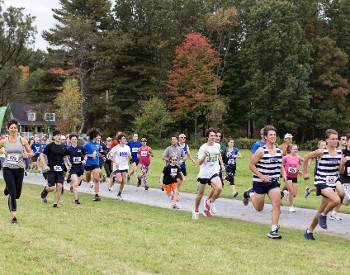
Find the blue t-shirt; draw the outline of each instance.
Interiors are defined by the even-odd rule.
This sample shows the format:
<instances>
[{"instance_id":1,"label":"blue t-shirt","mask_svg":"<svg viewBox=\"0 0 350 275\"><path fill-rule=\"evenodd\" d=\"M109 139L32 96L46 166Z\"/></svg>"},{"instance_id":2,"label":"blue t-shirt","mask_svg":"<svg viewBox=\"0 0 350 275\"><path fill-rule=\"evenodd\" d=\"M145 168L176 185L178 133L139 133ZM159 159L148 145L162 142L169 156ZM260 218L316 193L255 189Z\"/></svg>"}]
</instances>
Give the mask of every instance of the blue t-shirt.
<instances>
[{"instance_id":1,"label":"blue t-shirt","mask_svg":"<svg viewBox=\"0 0 350 275\"><path fill-rule=\"evenodd\" d=\"M131 159L134 160L139 160L138 156L137 158L138 150L142 145L140 141L136 141L136 142L132 140L127 143L127 144L130 148L131 152Z\"/></svg>"},{"instance_id":2,"label":"blue t-shirt","mask_svg":"<svg viewBox=\"0 0 350 275\"><path fill-rule=\"evenodd\" d=\"M235 165L236 163L236 157L233 156L236 155L237 155L239 151L238 148L234 147L229 157L227 157L227 163L225 164L230 165ZM227 154L229 149L230 148L226 147L226 156Z\"/></svg>"},{"instance_id":3,"label":"blue t-shirt","mask_svg":"<svg viewBox=\"0 0 350 275\"><path fill-rule=\"evenodd\" d=\"M97 142L94 142L90 140L89 140L84 144L83 148L85 149L86 154L93 154L95 151L96 155L95 158L91 157L88 157L86 162L85 166L99 165L99 158L98 154L100 146L101 145Z\"/></svg>"},{"instance_id":4,"label":"blue t-shirt","mask_svg":"<svg viewBox=\"0 0 350 275\"><path fill-rule=\"evenodd\" d=\"M42 153L46 145L46 144L39 142L41 143L33 143L31 147L32 150L35 154L35 156L39 157L41 153Z\"/></svg>"},{"instance_id":5,"label":"blue t-shirt","mask_svg":"<svg viewBox=\"0 0 350 275\"><path fill-rule=\"evenodd\" d=\"M72 164L72 166L81 166L84 159L85 153L86 155L85 149L81 146L78 145L77 147L70 146L68 149L68 153L67 154L70 158L70 160Z\"/></svg>"},{"instance_id":6,"label":"blue t-shirt","mask_svg":"<svg viewBox=\"0 0 350 275\"><path fill-rule=\"evenodd\" d=\"M252 145L251 151L253 155L260 147L261 147L265 145L265 142L264 142L260 140L258 141Z\"/></svg>"}]
</instances>

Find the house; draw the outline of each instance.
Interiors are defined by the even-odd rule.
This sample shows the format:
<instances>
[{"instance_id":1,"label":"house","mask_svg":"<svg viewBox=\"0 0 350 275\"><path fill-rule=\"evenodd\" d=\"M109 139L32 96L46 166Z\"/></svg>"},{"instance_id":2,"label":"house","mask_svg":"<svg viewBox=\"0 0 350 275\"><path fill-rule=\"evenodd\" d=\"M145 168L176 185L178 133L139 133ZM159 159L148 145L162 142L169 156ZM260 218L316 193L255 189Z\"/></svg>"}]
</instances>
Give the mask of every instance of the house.
<instances>
[{"instance_id":1,"label":"house","mask_svg":"<svg viewBox=\"0 0 350 275\"><path fill-rule=\"evenodd\" d=\"M20 127L19 131L21 135L27 138L33 137L32 136L37 133L40 137L41 136L46 134L51 136L53 131L57 124L56 120L55 107L52 103L37 103L15 102L11 102L6 106L0 107L0 113L1 133L7 133L7 122L12 119L16 119L19 121Z\"/></svg>"}]
</instances>

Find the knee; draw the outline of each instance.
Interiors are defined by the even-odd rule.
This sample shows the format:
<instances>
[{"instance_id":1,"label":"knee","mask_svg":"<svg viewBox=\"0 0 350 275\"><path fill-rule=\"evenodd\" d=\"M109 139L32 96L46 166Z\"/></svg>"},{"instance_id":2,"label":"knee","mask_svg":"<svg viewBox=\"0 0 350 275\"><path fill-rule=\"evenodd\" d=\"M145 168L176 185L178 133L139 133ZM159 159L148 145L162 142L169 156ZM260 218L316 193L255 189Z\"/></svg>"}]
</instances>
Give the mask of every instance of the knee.
<instances>
[{"instance_id":1,"label":"knee","mask_svg":"<svg viewBox=\"0 0 350 275\"><path fill-rule=\"evenodd\" d=\"M341 200L339 196L338 196L334 199L333 203L334 201L334 204L338 205L339 203L340 205Z\"/></svg>"},{"instance_id":2,"label":"knee","mask_svg":"<svg viewBox=\"0 0 350 275\"><path fill-rule=\"evenodd\" d=\"M57 191L62 191L62 187L64 187L60 184L58 184L57 187Z\"/></svg>"}]
</instances>

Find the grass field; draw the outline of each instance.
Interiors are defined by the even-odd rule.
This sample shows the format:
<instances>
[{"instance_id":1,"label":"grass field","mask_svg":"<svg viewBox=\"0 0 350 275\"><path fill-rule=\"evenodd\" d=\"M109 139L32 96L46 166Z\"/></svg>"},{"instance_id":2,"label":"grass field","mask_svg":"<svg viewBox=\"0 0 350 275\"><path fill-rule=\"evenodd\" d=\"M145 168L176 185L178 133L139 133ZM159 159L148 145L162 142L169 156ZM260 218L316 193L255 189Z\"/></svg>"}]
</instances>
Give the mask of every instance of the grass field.
<instances>
[{"instance_id":1,"label":"grass field","mask_svg":"<svg viewBox=\"0 0 350 275\"><path fill-rule=\"evenodd\" d=\"M58 209L43 205L37 197L41 190L40 186L25 184L19 204L18 225L11 225L5 197L3 195L0 205L0 274L135 274L207 274L211 273L224 274L339 274L349 274L350 264L347 253L350 241L346 239L317 234L317 242L303 240L301 231L283 228L281 241L268 239L266 236L269 225L265 225L217 217L193 221L187 212L175 211L108 199L104 199L101 203L92 202L90 194L80 194L80 199L85 202L80 206L72 205L70 196L63 196ZM242 151L243 159L238 161L238 168L236 176L237 188L240 193L251 185L251 173L248 168L249 151ZM149 184L154 187L159 187L159 176L164 164L161 160L162 151L155 151L156 155L153 159L149 173ZM311 181L305 182L300 178L300 193L295 206L313 208L318 206L319 200L313 193L307 200L302 197L305 185L310 185ZM198 165L189 164L187 180L181 190L195 193ZM222 196L231 198L230 190L227 183ZM4 186L4 182L0 180L0 191ZM194 157L198 151L192 150ZM348 211L344 206L343 210Z\"/></svg>"}]
</instances>

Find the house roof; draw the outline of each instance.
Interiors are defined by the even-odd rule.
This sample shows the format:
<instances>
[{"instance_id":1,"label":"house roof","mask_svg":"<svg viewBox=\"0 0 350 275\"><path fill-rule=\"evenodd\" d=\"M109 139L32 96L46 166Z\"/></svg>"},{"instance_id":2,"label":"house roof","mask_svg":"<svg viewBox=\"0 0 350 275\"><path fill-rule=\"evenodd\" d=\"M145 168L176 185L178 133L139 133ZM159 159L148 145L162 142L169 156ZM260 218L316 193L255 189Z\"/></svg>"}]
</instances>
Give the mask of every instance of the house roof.
<instances>
[{"instance_id":1,"label":"house roof","mask_svg":"<svg viewBox=\"0 0 350 275\"><path fill-rule=\"evenodd\" d=\"M55 112L55 108L53 104L51 103L36 103L16 102L10 102L9 105L10 112L11 112L13 117L18 120L21 125L45 125L54 126L57 124L56 121L46 121L43 119L45 113L53 113ZM36 114L36 120L34 121L28 121L28 112L35 112Z\"/></svg>"}]
</instances>

